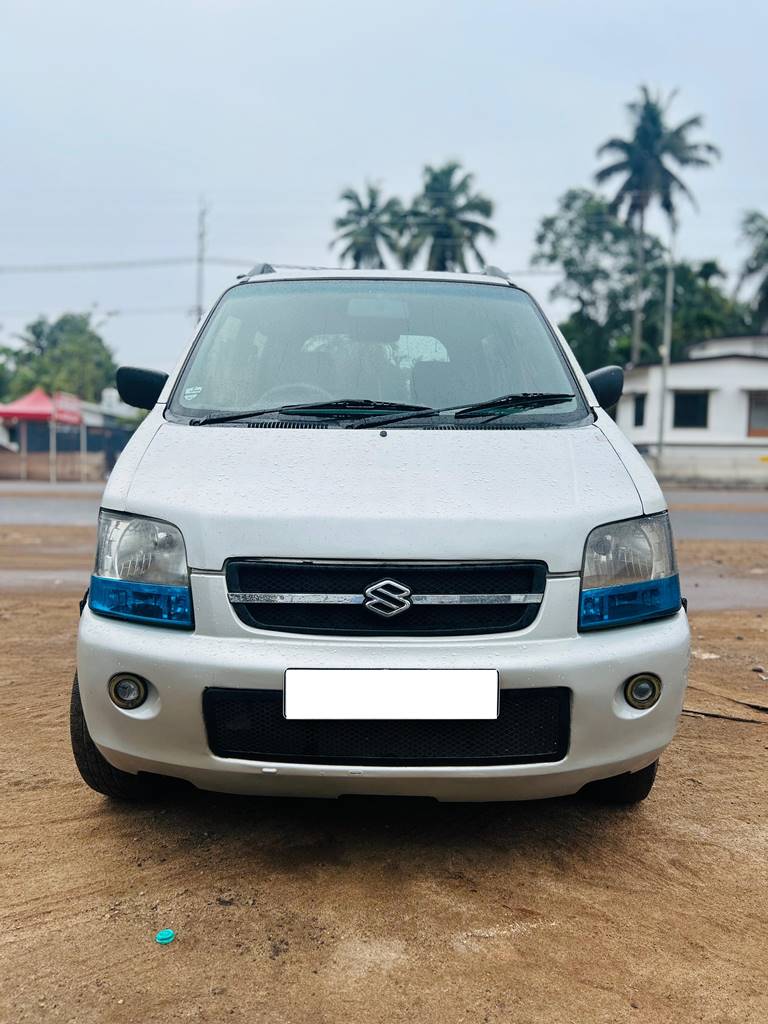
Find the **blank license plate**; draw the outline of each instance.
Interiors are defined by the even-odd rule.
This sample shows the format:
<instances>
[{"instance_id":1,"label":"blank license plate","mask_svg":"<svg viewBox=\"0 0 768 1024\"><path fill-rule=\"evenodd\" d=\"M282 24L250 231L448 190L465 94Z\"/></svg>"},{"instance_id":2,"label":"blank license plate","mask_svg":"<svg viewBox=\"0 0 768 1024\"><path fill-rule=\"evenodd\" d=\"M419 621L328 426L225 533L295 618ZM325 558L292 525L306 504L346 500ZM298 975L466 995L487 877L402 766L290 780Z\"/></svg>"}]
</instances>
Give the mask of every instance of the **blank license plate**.
<instances>
[{"instance_id":1,"label":"blank license plate","mask_svg":"<svg viewBox=\"0 0 768 1024\"><path fill-rule=\"evenodd\" d=\"M285 719L326 720L385 720L496 719L498 715L498 671L486 669L473 670L455 669L414 670L406 669L289 669L285 672L284 695L284 715Z\"/></svg>"}]
</instances>

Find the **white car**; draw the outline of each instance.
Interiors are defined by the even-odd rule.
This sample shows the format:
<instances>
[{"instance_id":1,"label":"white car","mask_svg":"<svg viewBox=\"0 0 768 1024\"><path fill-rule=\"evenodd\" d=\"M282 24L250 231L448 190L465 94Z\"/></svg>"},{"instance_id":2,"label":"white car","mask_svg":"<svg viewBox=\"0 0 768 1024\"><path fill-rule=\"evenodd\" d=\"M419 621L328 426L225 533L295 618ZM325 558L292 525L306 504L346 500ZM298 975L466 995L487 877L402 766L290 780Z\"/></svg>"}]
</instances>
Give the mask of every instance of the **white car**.
<instances>
[{"instance_id":1,"label":"white car","mask_svg":"<svg viewBox=\"0 0 768 1024\"><path fill-rule=\"evenodd\" d=\"M172 375L123 367L117 375L122 400L150 411L118 461L103 495L95 570L81 618L71 721L74 756L87 784L118 799L153 796L169 776L208 791L330 797L351 794L421 795L446 800L519 800L587 792L611 802L634 803L650 792L659 756L675 734L686 681L689 639L665 501L655 478L605 410L620 397L623 373L615 366L584 376L566 342L530 296L492 268L485 275L368 271L279 271L261 264L221 295Z\"/></svg>"}]
</instances>

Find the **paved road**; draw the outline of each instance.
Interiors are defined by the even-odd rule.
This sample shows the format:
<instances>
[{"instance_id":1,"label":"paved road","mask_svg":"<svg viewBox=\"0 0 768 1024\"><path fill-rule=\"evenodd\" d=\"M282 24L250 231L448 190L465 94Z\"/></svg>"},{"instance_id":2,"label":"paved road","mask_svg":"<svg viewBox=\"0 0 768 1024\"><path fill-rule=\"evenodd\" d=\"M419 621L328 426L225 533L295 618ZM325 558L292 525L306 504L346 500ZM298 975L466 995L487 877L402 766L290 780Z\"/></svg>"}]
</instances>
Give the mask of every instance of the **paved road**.
<instances>
[{"instance_id":1,"label":"paved road","mask_svg":"<svg viewBox=\"0 0 768 1024\"><path fill-rule=\"evenodd\" d=\"M670 506L675 536L680 539L713 539L768 540L768 491L722 491L667 488L665 492ZM102 488L93 484L64 484L56 485L2 481L0 485L0 524L41 524L87 526L95 524Z\"/></svg>"},{"instance_id":2,"label":"paved road","mask_svg":"<svg viewBox=\"0 0 768 1024\"><path fill-rule=\"evenodd\" d=\"M17 481L0 481L0 525L19 524L84 526L95 525L103 486L96 484L63 483L58 485Z\"/></svg>"},{"instance_id":3,"label":"paved road","mask_svg":"<svg viewBox=\"0 0 768 1024\"><path fill-rule=\"evenodd\" d=\"M669 506L675 536L681 539L742 540L768 540L768 491L738 491L686 490L667 487L665 493Z\"/></svg>"}]
</instances>

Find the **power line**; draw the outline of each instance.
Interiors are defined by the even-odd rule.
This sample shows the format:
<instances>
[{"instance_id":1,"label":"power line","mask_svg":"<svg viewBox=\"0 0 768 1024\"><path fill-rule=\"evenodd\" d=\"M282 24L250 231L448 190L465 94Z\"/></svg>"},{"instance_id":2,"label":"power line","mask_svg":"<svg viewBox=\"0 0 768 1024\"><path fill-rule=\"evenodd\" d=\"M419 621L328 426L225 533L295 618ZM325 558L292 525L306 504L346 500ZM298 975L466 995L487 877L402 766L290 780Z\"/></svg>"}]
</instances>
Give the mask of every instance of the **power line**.
<instances>
[{"instance_id":1,"label":"power line","mask_svg":"<svg viewBox=\"0 0 768 1024\"><path fill-rule=\"evenodd\" d=\"M100 309L96 308L90 310L94 316L112 317L153 315L175 315L182 314L189 315L193 310L188 306L179 305L177 306L140 307ZM0 317L31 316L44 316L53 315L53 313L46 313L43 309L12 309L0 310ZM57 308L55 312L60 313L61 309Z\"/></svg>"},{"instance_id":2,"label":"power line","mask_svg":"<svg viewBox=\"0 0 768 1024\"><path fill-rule=\"evenodd\" d=\"M0 265L0 274L51 273L134 269L165 266L182 265L193 263L195 258L183 257L181 258L167 258L136 260L94 261L78 263L25 264L7 265Z\"/></svg>"},{"instance_id":3,"label":"power line","mask_svg":"<svg viewBox=\"0 0 768 1024\"><path fill-rule=\"evenodd\" d=\"M0 274L21 274L105 271L191 265L199 263L199 255L194 256L129 260L112 260L66 263L16 264L0 264ZM253 263L253 257L235 258L204 258L206 263L215 265L245 267Z\"/></svg>"},{"instance_id":4,"label":"power line","mask_svg":"<svg viewBox=\"0 0 768 1024\"><path fill-rule=\"evenodd\" d=\"M228 258L211 258L207 259L207 262L213 265L225 266L248 267L252 266L255 261L255 257L249 257L244 259Z\"/></svg>"}]
</instances>

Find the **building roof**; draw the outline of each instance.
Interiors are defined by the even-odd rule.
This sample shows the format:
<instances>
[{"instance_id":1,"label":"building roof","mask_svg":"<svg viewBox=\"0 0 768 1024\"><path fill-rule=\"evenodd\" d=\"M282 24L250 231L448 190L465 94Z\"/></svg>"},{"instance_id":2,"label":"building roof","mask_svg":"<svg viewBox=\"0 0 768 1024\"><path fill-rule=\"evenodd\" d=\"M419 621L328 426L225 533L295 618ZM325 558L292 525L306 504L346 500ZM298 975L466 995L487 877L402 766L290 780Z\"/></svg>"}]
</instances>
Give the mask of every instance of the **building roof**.
<instances>
[{"instance_id":1,"label":"building roof","mask_svg":"<svg viewBox=\"0 0 768 1024\"><path fill-rule=\"evenodd\" d=\"M746 336L724 337L712 338L697 342L689 346L687 354L690 360L719 357L736 356L764 358L768 358L768 335L750 335Z\"/></svg>"},{"instance_id":2,"label":"building roof","mask_svg":"<svg viewBox=\"0 0 768 1024\"><path fill-rule=\"evenodd\" d=\"M52 398L39 386L20 398L5 405L0 405L0 419L9 419L32 422L48 422L52 420L60 423L77 425L82 421L78 398L57 391Z\"/></svg>"},{"instance_id":3,"label":"building roof","mask_svg":"<svg viewBox=\"0 0 768 1024\"><path fill-rule=\"evenodd\" d=\"M749 353L735 352L726 354L706 355L700 355L695 358L687 359L670 359L670 365L680 365L693 366L704 363L729 360L742 360L768 362L768 355ZM634 365L627 367L625 373L641 370L647 370L662 366L659 361L641 361Z\"/></svg>"},{"instance_id":4,"label":"building roof","mask_svg":"<svg viewBox=\"0 0 768 1024\"><path fill-rule=\"evenodd\" d=\"M688 346L685 359L671 359L672 365L701 363L709 361L733 359L743 359L764 361L768 360L768 335L748 335L750 336L718 337L695 342ZM659 361L642 360L633 366L628 366L627 371L646 369L660 365Z\"/></svg>"}]
</instances>

